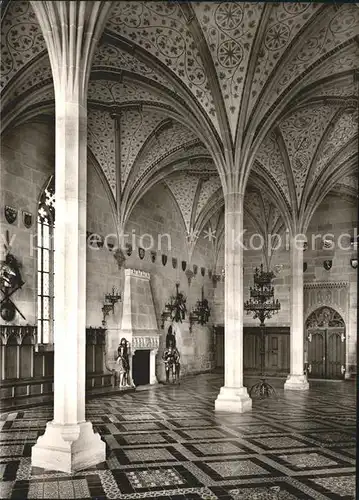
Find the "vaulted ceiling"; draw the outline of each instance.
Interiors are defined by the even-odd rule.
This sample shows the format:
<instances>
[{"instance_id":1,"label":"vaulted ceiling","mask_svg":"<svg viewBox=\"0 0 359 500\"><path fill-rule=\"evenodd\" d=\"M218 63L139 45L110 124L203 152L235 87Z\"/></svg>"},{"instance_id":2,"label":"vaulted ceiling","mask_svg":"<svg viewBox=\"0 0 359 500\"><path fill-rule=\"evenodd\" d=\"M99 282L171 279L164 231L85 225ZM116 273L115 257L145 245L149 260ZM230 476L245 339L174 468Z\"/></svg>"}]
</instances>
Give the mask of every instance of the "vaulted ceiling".
<instances>
[{"instance_id":1,"label":"vaulted ceiling","mask_svg":"<svg viewBox=\"0 0 359 500\"><path fill-rule=\"evenodd\" d=\"M88 92L88 147L93 160L101 167L122 222L126 221L138 199L157 182L164 182L176 201L188 232L202 230L223 204L222 187L226 187L229 174L237 176L247 188L247 207L253 220L264 230L271 224L287 225L299 218L304 226L322 198L331 190L356 197L357 177L359 30L359 8L354 4L198 2L118 2L113 3L102 38L95 52ZM11 1L3 12L2 33L1 91L3 114L3 129L42 114L54 114L54 98L50 64L40 27L28 1ZM268 222L277 210L282 222Z\"/></svg>"}]
</instances>

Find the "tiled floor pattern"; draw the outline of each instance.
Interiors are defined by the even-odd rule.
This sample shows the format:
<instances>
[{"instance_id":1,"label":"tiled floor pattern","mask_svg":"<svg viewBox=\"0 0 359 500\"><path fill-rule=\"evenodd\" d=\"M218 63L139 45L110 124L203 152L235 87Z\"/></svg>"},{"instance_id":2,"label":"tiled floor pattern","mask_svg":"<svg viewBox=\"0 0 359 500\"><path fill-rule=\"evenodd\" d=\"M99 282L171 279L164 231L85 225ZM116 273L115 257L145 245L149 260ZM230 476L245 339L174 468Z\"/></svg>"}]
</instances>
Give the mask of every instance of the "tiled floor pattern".
<instances>
[{"instance_id":1,"label":"tiled floor pattern","mask_svg":"<svg viewBox=\"0 0 359 500\"><path fill-rule=\"evenodd\" d=\"M220 375L210 374L186 379L178 386L160 386L146 391L98 398L87 403L87 416L107 444L107 461L99 466L72 475L31 468L30 458L32 445L44 431L46 422L52 418L52 407L45 406L2 414L0 422L0 476L0 498L23 499L122 499L147 498L163 500L188 499L252 500L337 499L355 499L355 427L355 382L313 382L309 391L284 393L281 380L274 382L278 388L278 400L253 401L253 411L243 414L215 414L212 407L223 380Z\"/></svg>"}]
</instances>

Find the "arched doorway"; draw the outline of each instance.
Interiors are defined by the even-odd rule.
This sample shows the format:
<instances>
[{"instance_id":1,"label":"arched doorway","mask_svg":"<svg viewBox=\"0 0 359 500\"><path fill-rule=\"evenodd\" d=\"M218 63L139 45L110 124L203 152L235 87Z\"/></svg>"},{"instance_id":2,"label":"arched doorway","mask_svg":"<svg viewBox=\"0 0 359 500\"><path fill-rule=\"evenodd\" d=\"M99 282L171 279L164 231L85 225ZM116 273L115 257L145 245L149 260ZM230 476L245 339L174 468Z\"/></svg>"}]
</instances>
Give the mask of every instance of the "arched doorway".
<instances>
[{"instance_id":1,"label":"arched doorway","mask_svg":"<svg viewBox=\"0 0 359 500\"><path fill-rule=\"evenodd\" d=\"M345 372L345 359L346 347L345 324L343 319L339 313L330 307L321 307L314 311L308 318L306 322L306 334L305 347L308 366L308 375L313 378L336 379L340 379L344 378Z\"/></svg>"}]
</instances>

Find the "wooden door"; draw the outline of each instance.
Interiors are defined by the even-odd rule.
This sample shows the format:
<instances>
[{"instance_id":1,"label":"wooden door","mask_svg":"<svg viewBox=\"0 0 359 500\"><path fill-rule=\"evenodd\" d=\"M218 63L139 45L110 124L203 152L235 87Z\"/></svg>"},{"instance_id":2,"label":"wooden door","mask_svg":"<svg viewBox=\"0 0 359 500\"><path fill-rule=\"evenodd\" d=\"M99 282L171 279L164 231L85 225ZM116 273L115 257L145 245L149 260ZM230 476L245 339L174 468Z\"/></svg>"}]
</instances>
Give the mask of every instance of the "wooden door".
<instances>
[{"instance_id":1,"label":"wooden door","mask_svg":"<svg viewBox=\"0 0 359 500\"><path fill-rule=\"evenodd\" d=\"M307 343L309 371L309 376L313 378L340 379L344 377L345 359L345 354L346 346L345 341L344 328L319 328L312 331L308 331L309 339Z\"/></svg>"},{"instance_id":2,"label":"wooden door","mask_svg":"<svg viewBox=\"0 0 359 500\"><path fill-rule=\"evenodd\" d=\"M326 337L324 329L316 329L312 331L308 331L308 359L309 371L308 375L313 378L326 378L326 358L325 354L326 346Z\"/></svg>"},{"instance_id":3,"label":"wooden door","mask_svg":"<svg viewBox=\"0 0 359 500\"><path fill-rule=\"evenodd\" d=\"M269 370L274 372L278 372L279 366L279 342L278 335L271 334L266 337L266 354L267 352L266 366Z\"/></svg>"},{"instance_id":4,"label":"wooden door","mask_svg":"<svg viewBox=\"0 0 359 500\"><path fill-rule=\"evenodd\" d=\"M333 379L340 379L344 377L345 371L344 372L345 364L345 356L346 344L345 340L344 329L338 328L328 328L326 331L327 348L326 359L326 378Z\"/></svg>"}]
</instances>

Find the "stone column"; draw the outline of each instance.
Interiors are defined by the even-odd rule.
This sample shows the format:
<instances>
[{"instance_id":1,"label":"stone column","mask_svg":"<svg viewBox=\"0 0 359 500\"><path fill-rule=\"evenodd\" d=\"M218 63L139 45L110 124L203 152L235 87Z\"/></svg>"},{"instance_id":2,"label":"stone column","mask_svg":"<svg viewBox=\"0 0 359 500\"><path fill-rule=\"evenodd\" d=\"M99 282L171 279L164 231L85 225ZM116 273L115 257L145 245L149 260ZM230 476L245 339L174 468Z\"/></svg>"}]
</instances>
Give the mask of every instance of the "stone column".
<instances>
[{"instance_id":1,"label":"stone column","mask_svg":"<svg viewBox=\"0 0 359 500\"><path fill-rule=\"evenodd\" d=\"M243 196L238 193L226 193L225 198L225 364L225 377L224 384L215 402L215 411L221 411L236 412L241 413L252 409L252 401L248 394L247 390L243 385L243 305L244 301L243 292L243 248L241 244L243 240Z\"/></svg>"},{"instance_id":2,"label":"stone column","mask_svg":"<svg viewBox=\"0 0 359 500\"><path fill-rule=\"evenodd\" d=\"M85 420L86 270L87 167L87 85L91 59L99 28L96 20L101 18L101 2L32 2L33 7L43 30L49 53L55 88L55 121L56 145L55 180L56 200L54 310L54 420L47 423L45 434L39 438L32 450L32 466L70 473L105 461L105 444L93 430L91 422Z\"/></svg>"},{"instance_id":3,"label":"stone column","mask_svg":"<svg viewBox=\"0 0 359 500\"><path fill-rule=\"evenodd\" d=\"M293 238L290 243L291 261L291 269L292 273L290 310L291 316L290 341L290 372L284 385L284 390L308 390L309 388L307 377L304 373L304 290L303 286L304 282L303 277L303 242L300 242Z\"/></svg>"}]
</instances>

